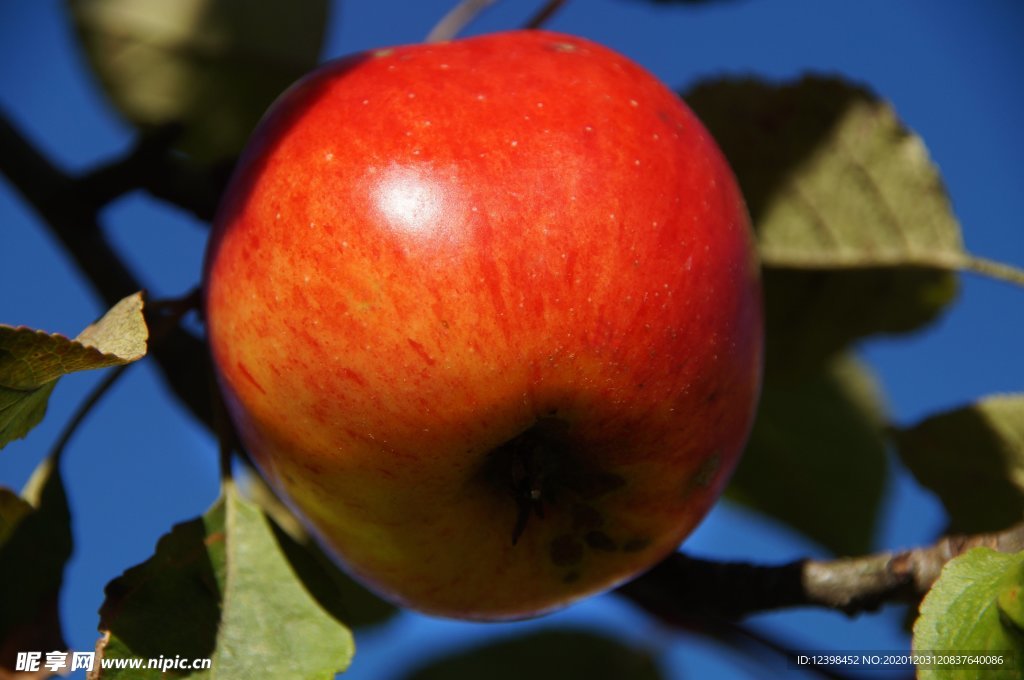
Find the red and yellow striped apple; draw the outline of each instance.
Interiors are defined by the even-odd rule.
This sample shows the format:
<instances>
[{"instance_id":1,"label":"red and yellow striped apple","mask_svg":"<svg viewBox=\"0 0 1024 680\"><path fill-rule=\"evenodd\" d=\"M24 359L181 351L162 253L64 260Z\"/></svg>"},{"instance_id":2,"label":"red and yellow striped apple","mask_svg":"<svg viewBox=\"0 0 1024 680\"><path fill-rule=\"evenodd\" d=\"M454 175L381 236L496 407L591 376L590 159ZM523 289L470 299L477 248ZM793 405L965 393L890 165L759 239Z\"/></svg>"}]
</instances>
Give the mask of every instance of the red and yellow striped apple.
<instances>
[{"instance_id":1,"label":"red and yellow striped apple","mask_svg":"<svg viewBox=\"0 0 1024 680\"><path fill-rule=\"evenodd\" d=\"M239 436L266 477L353 575L397 603L437 615L475 619L517 618L543 613L632 578L674 550L718 497L745 444L759 392L762 328L759 275L747 213L731 171L709 134L679 98L627 58L583 39L547 32L519 31L457 41L374 51L327 64L298 83L278 101L251 139L217 217L205 270L205 311L214 364Z\"/></svg>"}]
</instances>

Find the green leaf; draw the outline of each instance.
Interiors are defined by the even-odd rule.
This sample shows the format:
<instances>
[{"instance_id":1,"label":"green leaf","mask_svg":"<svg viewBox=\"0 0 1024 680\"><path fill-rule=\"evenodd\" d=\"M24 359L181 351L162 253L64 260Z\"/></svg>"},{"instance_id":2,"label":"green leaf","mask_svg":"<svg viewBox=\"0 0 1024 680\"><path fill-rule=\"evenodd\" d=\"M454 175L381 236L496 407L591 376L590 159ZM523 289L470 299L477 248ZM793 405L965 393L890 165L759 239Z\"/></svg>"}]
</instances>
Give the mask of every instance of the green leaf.
<instances>
[{"instance_id":1,"label":"green leaf","mask_svg":"<svg viewBox=\"0 0 1024 680\"><path fill-rule=\"evenodd\" d=\"M721 80L699 85L685 97L714 135L734 168L750 209L765 270L769 366L811 367L857 339L871 334L913 331L932 320L956 295L956 277L950 272L966 265L959 228L940 177L921 140L902 125L889 105L864 89L835 78L807 77L795 83L776 85L752 79Z\"/></svg>"},{"instance_id":2,"label":"green leaf","mask_svg":"<svg viewBox=\"0 0 1024 680\"><path fill-rule=\"evenodd\" d=\"M217 161L238 153L260 117L277 96L293 82L316 66L328 17L329 0L263 0L257 3L233 0L68 0L69 9L86 55L106 94L123 117L142 129L173 124L181 126L180 148L201 161Z\"/></svg>"},{"instance_id":3,"label":"green leaf","mask_svg":"<svg viewBox=\"0 0 1024 680\"><path fill-rule=\"evenodd\" d=\"M145 356L148 331L142 312L143 302L141 292L120 301L98 321L88 327L74 340L58 334L50 334L29 328L0 325L0 450L11 441L24 437L44 417L48 399L59 378L70 373L131 363Z\"/></svg>"},{"instance_id":4,"label":"green leaf","mask_svg":"<svg viewBox=\"0 0 1024 680\"><path fill-rule=\"evenodd\" d=\"M994 680L1020 679L1024 666L1024 636L1020 624L1021 591L1024 586L1024 553L1006 554L986 548L974 548L946 564L936 582L921 604L920 615L913 628L913 649L916 654L985 655L1003 655L1005 662L1001 667L996 665L935 665L918 667L919 680L973 680L979 677Z\"/></svg>"},{"instance_id":5,"label":"green leaf","mask_svg":"<svg viewBox=\"0 0 1024 680\"><path fill-rule=\"evenodd\" d=\"M761 405L749 443L726 496L784 522L839 555L861 554L870 550L887 474L883 433L884 409L876 380L867 367L849 355L840 355L814 373L797 377L771 378L764 385Z\"/></svg>"},{"instance_id":6,"label":"green leaf","mask_svg":"<svg viewBox=\"0 0 1024 680\"><path fill-rule=\"evenodd\" d=\"M367 627L381 624L391 619L398 611L396 607L369 591L345 573L319 546L298 519L254 470L247 470L243 475L244 488L247 494L273 521L277 527L291 538L291 542L282 542L282 546L291 545L296 549L289 551L289 558L297 570L307 575L304 579L309 587L313 583L324 594L319 599L334 606L333 613L351 628Z\"/></svg>"},{"instance_id":7,"label":"green leaf","mask_svg":"<svg viewBox=\"0 0 1024 680\"><path fill-rule=\"evenodd\" d=\"M176 526L158 542L155 555L108 584L99 627L104 634L96 649L106 659L191 657L213 659L212 669L182 673L182 677L220 679L261 677L330 678L347 667L353 652L353 640L347 628L337 620L337 605L325 599L335 594L322 584L327 581L303 555L301 547L275 526L257 507L240 498L230 484L221 500L203 517ZM161 678L159 670L107 670L99 678Z\"/></svg>"},{"instance_id":8,"label":"green leaf","mask_svg":"<svg viewBox=\"0 0 1024 680\"><path fill-rule=\"evenodd\" d=\"M946 508L950 519L949 530L955 533L973 533L1000 530L1024 518L1024 393L989 397L971 405L934 416L910 428L896 431L894 436L901 458L921 484L935 492Z\"/></svg>"},{"instance_id":9,"label":"green leaf","mask_svg":"<svg viewBox=\"0 0 1024 680\"><path fill-rule=\"evenodd\" d=\"M348 629L337 621L303 586L278 543L286 537L282 532L274 532L268 519L255 505L239 497L233 486L228 485L226 496L226 525L228 536L228 556L222 621L214 663L214 673L232 678L279 677L306 678L331 678L348 667L354 650L353 639Z\"/></svg>"},{"instance_id":10,"label":"green leaf","mask_svg":"<svg viewBox=\"0 0 1024 680\"><path fill-rule=\"evenodd\" d=\"M60 474L51 460L47 459L37 469L20 497L9 490L0 488L0 565L0 678L14 672L16 652L31 650L46 651L65 650L58 612L58 601L65 565L73 551L69 511Z\"/></svg>"},{"instance_id":11,"label":"green leaf","mask_svg":"<svg viewBox=\"0 0 1024 680\"><path fill-rule=\"evenodd\" d=\"M628 646L617 640L595 633L584 631L550 629L492 643L463 653L438 660L407 676L406 680L513 680L617 680L623 678L634 680L657 680L663 676L655 660L649 652Z\"/></svg>"},{"instance_id":12,"label":"green leaf","mask_svg":"<svg viewBox=\"0 0 1024 680\"><path fill-rule=\"evenodd\" d=\"M1000 590L997 600L1002 622L1014 637L1019 641L1024 641L1024 586L1024 567L1018 565L1018 568L1009 570L1000 585Z\"/></svg>"}]
</instances>

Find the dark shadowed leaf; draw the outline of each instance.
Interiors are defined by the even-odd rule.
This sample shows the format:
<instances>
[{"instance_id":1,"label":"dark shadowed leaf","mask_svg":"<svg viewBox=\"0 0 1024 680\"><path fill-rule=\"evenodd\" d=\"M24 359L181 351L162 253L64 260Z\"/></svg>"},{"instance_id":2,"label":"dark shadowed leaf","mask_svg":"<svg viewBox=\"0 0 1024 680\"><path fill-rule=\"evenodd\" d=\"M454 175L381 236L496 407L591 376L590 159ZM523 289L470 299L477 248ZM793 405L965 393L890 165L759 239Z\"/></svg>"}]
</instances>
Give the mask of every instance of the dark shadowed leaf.
<instances>
[{"instance_id":1,"label":"dark shadowed leaf","mask_svg":"<svg viewBox=\"0 0 1024 680\"><path fill-rule=\"evenodd\" d=\"M969 406L934 416L913 427L895 432L895 438L902 460L922 484L936 493L950 516L950 531L957 533L975 533L1002 529L1024 518L1024 393L989 397Z\"/></svg>"},{"instance_id":2,"label":"dark shadowed leaf","mask_svg":"<svg viewBox=\"0 0 1024 680\"><path fill-rule=\"evenodd\" d=\"M472 649L434 662L407 676L406 680L511 680L596 680L657 680L663 676L651 653L627 645L615 639L591 632L552 629L503 640Z\"/></svg>"},{"instance_id":3,"label":"dark shadowed leaf","mask_svg":"<svg viewBox=\"0 0 1024 680\"><path fill-rule=\"evenodd\" d=\"M97 643L97 658L120 659L173 657L210 658L214 653L224 580L225 560L224 506L222 500L202 517L176 525L158 541L155 553L150 559L130 569L107 585L105 601L101 607L99 627L104 636ZM148 680L162 677L158 669L131 670L110 668L101 672L97 669L89 678L116 679L138 678ZM181 677L203 678L212 677L207 670L190 674L182 673Z\"/></svg>"},{"instance_id":4,"label":"dark shadowed leaf","mask_svg":"<svg viewBox=\"0 0 1024 680\"><path fill-rule=\"evenodd\" d=\"M60 473L49 458L39 466L20 497L7 489L0 488L0 678L14 672L17 652L32 651L48 652L66 650L58 615L58 599L65 565L72 552L72 541L69 511Z\"/></svg>"},{"instance_id":5,"label":"dark shadowed leaf","mask_svg":"<svg viewBox=\"0 0 1024 680\"><path fill-rule=\"evenodd\" d=\"M283 90L317 64L328 15L328 0L265 0L255 3L242 0L68 0L69 8L85 53L107 95L123 117L143 128L179 123L182 130L181 146L186 152L203 160L218 160L237 153L264 111Z\"/></svg>"},{"instance_id":6,"label":"dark shadowed leaf","mask_svg":"<svg viewBox=\"0 0 1024 680\"><path fill-rule=\"evenodd\" d=\"M760 408L748 447L727 492L728 497L780 520L839 555L862 554L870 549L887 473L883 433L884 409L877 384L868 368L848 355L840 355L813 373L767 379Z\"/></svg>"},{"instance_id":7,"label":"dark shadowed leaf","mask_svg":"<svg viewBox=\"0 0 1024 680\"><path fill-rule=\"evenodd\" d=\"M1021 626L1021 598L1024 591L1024 553L1004 554L985 548L975 548L949 562L920 606L920 616L913 628L913 652L924 655L946 653L962 657L968 654L1004 656L1004 665L939 665L918 667L918 677L922 680L974 680L979 677L994 680L1018 680L1024 672L1024 630Z\"/></svg>"},{"instance_id":8,"label":"dark shadowed leaf","mask_svg":"<svg viewBox=\"0 0 1024 680\"><path fill-rule=\"evenodd\" d=\"M213 659L212 670L181 673L180 677L224 679L259 677L330 678L347 667L353 652L352 636L332 611L336 606L320 598L333 595L329 582L316 572L316 563L293 565L292 557L303 550L251 503L239 498L233 486L227 485L225 495L204 517L180 524L159 541L155 555L110 583L101 613L101 631L105 632L96 649L107 658L204 657ZM160 678L159 671L143 674L138 671L107 671L100 678Z\"/></svg>"},{"instance_id":9,"label":"dark shadowed leaf","mask_svg":"<svg viewBox=\"0 0 1024 680\"><path fill-rule=\"evenodd\" d=\"M769 368L810 367L862 336L915 330L933 319L955 297L956 281L953 271L963 266L964 257L959 228L940 177L921 140L901 124L889 105L864 89L835 78L808 77L793 84L776 85L752 79L721 80L699 85L685 96L723 148L738 177L751 212L766 273Z\"/></svg>"},{"instance_id":10,"label":"dark shadowed leaf","mask_svg":"<svg viewBox=\"0 0 1024 680\"><path fill-rule=\"evenodd\" d=\"M120 301L98 321L88 327L75 339L23 327L0 326L0 449L13 440L24 437L44 416L48 398L59 378L69 373L126 364L145 356L148 332L142 313L143 302L141 292Z\"/></svg>"},{"instance_id":11,"label":"dark shadowed leaf","mask_svg":"<svg viewBox=\"0 0 1024 680\"><path fill-rule=\"evenodd\" d=\"M814 371L819 364L859 339L879 333L912 332L933 320L938 312L955 296L956 280L952 274L932 269L884 267L842 270L799 270L766 266L763 274L765 302L767 371L776 373Z\"/></svg>"}]
</instances>

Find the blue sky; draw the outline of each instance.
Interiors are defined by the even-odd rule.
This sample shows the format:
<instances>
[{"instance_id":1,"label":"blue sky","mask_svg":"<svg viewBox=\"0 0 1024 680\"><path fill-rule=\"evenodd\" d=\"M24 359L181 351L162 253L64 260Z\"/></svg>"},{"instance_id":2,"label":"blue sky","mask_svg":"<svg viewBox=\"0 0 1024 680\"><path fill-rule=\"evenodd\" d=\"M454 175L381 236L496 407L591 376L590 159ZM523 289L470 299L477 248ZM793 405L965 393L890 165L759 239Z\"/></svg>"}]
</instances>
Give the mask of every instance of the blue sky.
<instances>
[{"instance_id":1,"label":"blue sky","mask_svg":"<svg viewBox=\"0 0 1024 680\"><path fill-rule=\"evenodd\" d=\"M951 0L727 0L697 9L626 0L570 0L548 27L585 36L625 53L673 87L720 74L750 74L783 79L810 71L840 74L864 83L892 102L902 119L923 137L947 184L970 251L1024 267L1024 230L1019 213L1024 177L1024 46L1019 39L1024 6L1014 0L978 2ZM67 639L74 650L92 649L103 586L110 578L150 555L158 537L174 523L202 514L218 493L215 443L163 394L154 370L140 365L129 372L76 435L65 461L65 478L75 523L76 553L68 567L61 603ZM1024 390L1024 290L966 275L957 304L928 330L912 337L871 340L862 352L880 374L895 421L906 423L991 393ZM21 2L0 6L0 106L38 146L68 170L83 170L130 147L132 134L107 105L83 63L60 1ZM404 616L388 628L362 638L352 678L387 678L406 662L493 634L511 634L528 625L582 624L610 628L626 623L624 636L663 654L672 677L756 678L765 673L692 637L664 631L606 595L534 624L481 626ZM71 263L5 181L0 181L0 322L74 334L104 310ZM137 194L110 206L102 215L113 241L156 297L183 293L197 282L206 230L187 215ZM450 6L450 1L349 0L332 13L324 59L367 48L419 41ZM775 562L821 553L807 541L748 513L722 505L686 544L687 551L706 556ZM897 649L906 644L896 610L851 621L832 613L801 612L755 617L752 623L808 649ZM895 549L932 540L945 521L938 503L903 474L892 483L876 546ZM49 448L77 403L100 376L82 375L63 380L44 424L27 439L0 451L0 484L19 488ZM469 30L470 34L517 27L540 3L504 1L484 14Z\"/></svg>"}]
</instances>

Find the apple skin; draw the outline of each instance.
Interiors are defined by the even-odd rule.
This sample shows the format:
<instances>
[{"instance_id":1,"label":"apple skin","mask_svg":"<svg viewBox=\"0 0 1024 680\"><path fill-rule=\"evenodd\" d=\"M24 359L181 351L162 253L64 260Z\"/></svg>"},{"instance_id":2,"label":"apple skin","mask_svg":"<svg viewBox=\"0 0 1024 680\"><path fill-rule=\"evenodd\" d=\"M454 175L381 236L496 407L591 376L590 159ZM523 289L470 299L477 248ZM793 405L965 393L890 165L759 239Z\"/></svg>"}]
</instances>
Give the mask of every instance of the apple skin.
<instances>
[{"instance_id":1,"label":"apple skin","mask_svg":"<svg viewBox=\"0 0 1024 680\"><path fill-rule=\"evenodd\" d=\"M711 137L681 100L640 67L618 54L581 38L541 31L517 31L451 42L374 51L327 64L291 88L264 118L240 162L216 220L205 269L205 310L212 356L230 413L245 446L268 480L347 569L375 591L402 605L439 616L483 620L523 618L547 612L635 577L674 550L715 503L746 442L759 394L763 337L759 272L746 208L730 169Z\"/></svg>"}]
</instances>

